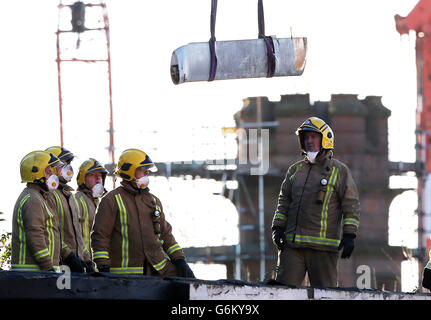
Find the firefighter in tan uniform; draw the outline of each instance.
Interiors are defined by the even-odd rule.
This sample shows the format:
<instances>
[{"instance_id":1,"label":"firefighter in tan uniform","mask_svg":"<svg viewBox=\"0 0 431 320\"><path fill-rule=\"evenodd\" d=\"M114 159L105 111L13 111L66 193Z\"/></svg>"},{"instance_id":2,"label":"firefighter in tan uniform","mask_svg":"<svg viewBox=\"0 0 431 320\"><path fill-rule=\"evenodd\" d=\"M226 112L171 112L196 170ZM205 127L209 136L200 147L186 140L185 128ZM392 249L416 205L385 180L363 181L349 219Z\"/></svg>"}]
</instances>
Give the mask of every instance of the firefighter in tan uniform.
<instances>
[{"instance_id":1,"label":"firefighter in tan uniform","mask_svg":"<svg viewBox=\"0 0 431 320\"><path fill-rule=\"evenodd\" d=\"M313 117L306 120L296 131L301 149L305 157L290 167L282 184L277 206L272 225L274 244L279 248L276 281L289 285L301 286L307 271L311 286L328 287L337 287L337 272L338 250L343 250L340 258L349 258L352 253L359 223L360 210L358 192L350 171L347 166L333 157L334 135L330 127L321 119Z\"/></svg>"},{"instance_id":2,"label":"firefighter in tan uniform","mask_svg":"<svg viewBox=\"0 0 431 320\"><path fill-rule=\"evenodd\" d=\"M54 271L60 266L61 242L55 204L50 197L49 191L58 187L58 178L53 172L55 166L62 165L60 161L54 154L43 151L35 151L26 155L22 160L20 164L20 171L22 182L27 183L26 187L19 196L14 208L12 223L12 244L11 269L18 271L36 271L43 270Z\"/></svg>"},{"instance_id":3,"label":"firefighter in tan uniform","mask_svg":"<svg viewBox=\"0 0 431 320\"><path fill-rule=\"evenodd\" d=\"M171 232L171 226L166 220L160 200L149 191L148 186L149 181L148 177L149 171L155 171L156 167L147 154L137 149L127 149L120 155L116 175L122 178L121 185L103 197L99 206L93 228L92 239L93 256L99 271L108 271L121 274L135 274L157 276L176 276L194 278L194 274L186 262L182 248L179 246Z\"/></svg>"},{"instance_id":4,"label":"firefighter in tan uniform","mask_svg":"<svg viewBox=\"0 0 431 320\"><path fill-rule=\"evenodd\" d=\"M80 227L82 231L84 242L86 252L92 257L91 241L90 237L95 218L97 206L98 207L100 200L99 200L106 192L104 187L106 176L108 172L101 163L94 159L90 158L82 163L79 169L78 175L77 177L78 191L75 196L74 201L74 205L80 213Z\"/></svg>"},{"instance_id":5,"label":"firefighter in tan uniform","mask_svg":"<svg viewBox=\"0 0 431 320\"><path fill-rule=\"evenodd\" d=\"M55 201L57 210L56 209L60 228L60 233L62 244L62 249L64 253L62 256L61 263L69 266L72 272L94 272L90 254L85 250L79 218L79 211L74 208L73 193L74 189L68 185L73 176L73 169L70 162L74 159L74 155L68 150L63 147L57 146L53 146L44 150L51 153L59 158L63 165L58 167L55 172L59 178L59 187L55 190L51 191Z\"/></svg>"}]
</instances>

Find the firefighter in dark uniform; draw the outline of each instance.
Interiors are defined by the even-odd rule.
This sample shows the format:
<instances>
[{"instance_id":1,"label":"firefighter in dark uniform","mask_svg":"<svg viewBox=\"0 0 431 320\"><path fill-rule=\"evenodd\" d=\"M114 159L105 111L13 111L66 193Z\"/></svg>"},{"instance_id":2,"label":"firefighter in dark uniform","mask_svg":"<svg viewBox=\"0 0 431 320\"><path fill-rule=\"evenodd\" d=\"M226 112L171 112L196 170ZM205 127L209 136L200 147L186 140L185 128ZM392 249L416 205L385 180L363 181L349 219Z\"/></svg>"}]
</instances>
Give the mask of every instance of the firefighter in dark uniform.
<instances>
[{"instance_id":1,"label":"firefighter in dark uniform","mask_svg":"<svg viewBox=\"0 0 431 320\"><path fill-rule=\"evenodd\" d=\"M342 249L341 258L349 258L354 248L356 235L359 224L360 209L358 192L350 171L346 165L333 157L334 139L334 134L331 128L322 120L316 117L311 117L302 124L296 132L304 158L291 166L288 170L282 184L277 207L272 224L273 240L278 249L278 257L276 281L289 285L300 286L304 279L307 271L311 286L328 287L337 287L337 271L338 251Z\"/></svg>"}]
</instances>

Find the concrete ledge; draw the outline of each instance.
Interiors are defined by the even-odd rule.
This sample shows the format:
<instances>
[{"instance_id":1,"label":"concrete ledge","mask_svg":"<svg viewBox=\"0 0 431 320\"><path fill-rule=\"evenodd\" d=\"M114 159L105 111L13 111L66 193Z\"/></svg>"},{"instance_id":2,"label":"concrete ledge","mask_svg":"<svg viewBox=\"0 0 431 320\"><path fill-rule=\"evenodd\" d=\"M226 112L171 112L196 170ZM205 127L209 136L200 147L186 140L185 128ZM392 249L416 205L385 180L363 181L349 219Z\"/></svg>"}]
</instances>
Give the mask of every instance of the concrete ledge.
<instances>
[{"instance_id":1,"label":"concrete ledge","mask_svg":"<svg viewBox=\"0 0 431 320\"><path fill-rule=\"evenodd\" d=\"M388 292L376 290L360 290L356 288L317 288L307 287L295 288L282 286L248 285L235 285L203 283L201 284L192 284L190 290L190 300L431 300L431 294L427 294L417 293L418 294Z\"/></svg>"},{"instance_id":2,"label":"concrete ledge","mask_svg":"<svg viewBox=\"0 0 431 320\"><path fill-rule=\"evenodd\" d=\"M66 274L46 272L32 272L0 271L0 299L28 299L35 300L42 299L49 300L53 299L100 300L172 300L178 301L199 300L431 300L431 294L416 293L418 294L388 292L376 290L360 290L356 288L322 288L277 286L234 280L223 280L211 281L194 279L170 278L163 278L144 276L137 276L115 275L108 273L78 274L72 273L69 288L59 289L58 284Z\"/></svg>"}]
</instances>

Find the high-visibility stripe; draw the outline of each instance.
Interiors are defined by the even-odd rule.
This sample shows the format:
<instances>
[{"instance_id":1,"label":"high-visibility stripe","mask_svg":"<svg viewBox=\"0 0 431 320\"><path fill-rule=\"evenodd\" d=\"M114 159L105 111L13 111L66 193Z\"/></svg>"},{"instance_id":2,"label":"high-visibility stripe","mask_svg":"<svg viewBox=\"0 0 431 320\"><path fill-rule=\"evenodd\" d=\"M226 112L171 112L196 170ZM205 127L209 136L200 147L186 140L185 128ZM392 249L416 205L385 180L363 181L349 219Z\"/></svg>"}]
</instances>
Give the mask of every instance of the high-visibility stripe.
<instances>
[{"instance_id":1,"label":"high-visibility stripe","mask_svg":"<svg viewBox=\"0 0 431 320\"><path fill-rule=\"evenodd\" d=\"M115 197L119 208L120 214L121 231L122 239L122 261L121 265L123 268L127 268L129 259L128 254L129 245L128 240L127 214L127 212L120 194L116 194Z\"/></svg>"},{"instance_id":2,"label":"high-visibility stripe","mask_svg":"<svg viewBox=\"0 0 431 320\"><path fill-rule=\"evenodd\" d=\"M109 259L109 253L106 251L95 251L93 255L93 259L99 259L104 258Z\"/></svg>"},{"instance_id":3,"label":"high-visibility stripe","mask_svg":"<svg viewBox=\"0 0 431 320\"><path fill-rule=\"evenodd\" d=\"M75 203L76 208L78 212L78 216L81 216L81 213L79 204L75 196L75 194L72 194L72 197ZM88 248L85 247L85 243L84 242L84 247L82 251L83 254L88 253L89 253L89 252ZM83 231L83 227L81 225L81 227Z\"/></svg>"},{"instance_id":4,"label":"high-visibility stripe","mask_svg":"<svg viewBox=\"0 0 431 320\"><path fill-rule=\"evenodd\" d=\"M19 244L20 242L19 249L19 264L23 264L25 263L26 253L26 238L22 215L22 208L23 206L27 201L30 197L30 194L26 194L28 195L24 196L20 203L18 210L17 222L19 227Z\"/></svg>"},{"instance_id":5,"label":"high-visibility stripe","mask_svg":"<svg viewBox=\"0 0 431 320\"><path fill-rule=\"evenodd\" d=\"M142 275L143 273L143 267L130 267L126 268L110 268L110 272L116 274L137 274Z\"/></svg>"},{"instance_id":6,"label":"high-visibility stripe","mask_svg":"<svg viewBox=\"0 0 431 320\"><path fill-rule=\"evenodd\" d=\"M12 264L11 266L11 270L16 271L40 271L40 269L38 265L22 264Z\"/></svg>"},{"instance_id":7,"label":"high-visibility stripe","mask_svg":"<svg viewBox=\"0 0 431 320\"><path fill-rule=\"evenodd\" d=\"M274 218L274 219L279 220L287 221L287 217L283 214L279 212L276 212Z\"/></svg>"},{"instance_id":8,"label":"high-visibility stripe","mask_svg":"<svg viewBox=\"0 0 431 320\"><path fill-rule=\"evenodd\" d=\"M170 255L175 252L182 249L178 244L176 244L172 245L172 246L168 248L167 253L169 255Z\"/></svg>"},{"instance_id":9,"label":"high-visibility stripe","mask_svg":"<svg viewBox=\"0 0 431 320\"><path fill-rule=\"evenodd\" d=\"M165 259L159 263L155 265L152 266L158 271L162 270L166 265L167 261L167 259Z\"/></svg>"},{"instance_id":10,"label":"high-visibility stripe","mask_svg":"<svg viewBox=\"0 0 431 320\"><path fill-rule=\"evenodd\" d=\"M353 225L357 227L359 226L359 221L357 219L351 218L347 218L345 219L344 220L344 225Z\"/></svg>"},{"instance_id":11,"label":"high-visibility stripe","mask_svg":"<svg viewBox=\"0 0 431 320\"><path fill-rule=\"evenodd\" d=\"M64 210L62 202L60 197L57 192L58 191L53 191L53 193L56 199L57 206L57 210L59 217L60 235L61 242L63 243L64 227Z\"/></svg>"},{"instance_id":12,"label":"high-visibility stripe","mask_svg":"<svg viewBox=\"0 0 431 320\"><path fill-rule=\"evenodd\" d=\"M295 242L304 243L309 243L322 245L333 246L338 246L340 242L340 240L321 237L307 236L296 234L295 237ZM286 233L286 238L288 241L292 241L294 237L294 233L288 233L287 235Z\"/></svg>"},{"instance_id":13,"label":"high-visibility stripe","mask_svg":"<svg viewBox=\"0 0 431 320\"><path fill-rule=\"evenodd\" d=\"M53 228L54 226L52 218L53 218L53 216L45 202L44 204L46 209L49 217L47 221L48 242L48 246L49 254L51 258L51 261L54 261L55 243L55 238Z\"/></svg>"},{"instance_id":14,"label":"high-visibility stripe","mask_svg":"<svg viewBox=\"0 0 431 320\"><path fill-rule=\"evenodd\" d=\"M43 249L39 251L34 254L34 258L37 260L41 260L40 259L45 257L49 255L49 251L46 247L45 249Z\"/></svg>"},{"instance_id":15,"label":"high-visibility stripe","mask_svg":"<svg viewBox=\"0 0 431 320\"><path fill-rule=\"evenodd\" d=\"M90 233L89 218L88 207L86 202L81 196L80 199L79 199L82 205L83 209L83 216L84 222L82 226L83 235L84 241L84 246L88 249L86 250L90 251Z\"/></svg>"},{"instance_id":16,"label":"high-visibility stripe","mask_svg":"<svg viewBox=\"0 0 431 320\"><path fill-rule=\"evenodd\" d=\"M12 264L11 266L11 270L14 271L42 271L38 265L28 264ZM58 266L53 266L53 267L57 273L58 272L60 271L60 267Z\"/></svg>"},{"instance_id":17,"label":"high-visibility stripe","mask_svg":"<svg viewBox=\"0 0 431 320\"><path fill-rule=\"evenodd\" d=\"M72 194L72 197L75 203L76 207L78 211L78 215L80 216L80 208L77 200L74 194Z\"/></svg>"},{"instance_id":18,"label":"high-visibility stripe","mask_svg":"<svg viewBox=\"0 0 431 320\"><path fill-rule=\"evenodd\" d=\"M290 183L293 183L293 180L297 172L302 168L303 164L304 163L299 163L301 164L296 165L295 171L293 175L289 178Z\"/></svg>"},{"instance_id":19,"label":"high-visibility stripe","mask_svg":"<svg viewBox=\"0 0 431 320\"><path fill-rule=\"evenodd\" d=\"M328 208L330 201L338 175L338 168L334 167L333 168L333 169L329 179L326 192L325 197L322 208L321 217L321 224L320 237L322 238L326 238L327 225L328 209Z\"/></svg>"},{"instance_id":20,"label":"high-visibility stripe","mask_svg":"<svg viewBox=\"0 0 431 320\"><path fill-rule=\"evenodd\" d=\"M66 248L69 246L67 244L63 242L62 245L62 249Z\"/></svg>"}]
</instances>

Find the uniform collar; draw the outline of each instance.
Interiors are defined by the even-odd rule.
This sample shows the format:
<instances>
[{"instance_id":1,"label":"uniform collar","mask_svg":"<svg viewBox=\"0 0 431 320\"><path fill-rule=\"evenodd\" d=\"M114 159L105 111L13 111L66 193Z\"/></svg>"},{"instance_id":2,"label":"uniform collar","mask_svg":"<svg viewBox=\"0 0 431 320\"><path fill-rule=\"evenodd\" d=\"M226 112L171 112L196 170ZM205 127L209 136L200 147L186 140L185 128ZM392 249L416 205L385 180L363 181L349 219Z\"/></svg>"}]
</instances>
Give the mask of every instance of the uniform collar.
<instances>
[{"instance_id":1,"label":"uniform collar","mask_svg":"<svg viewBox=\"0 0 431 320\"><path fill-rule=\"evenodd\" d=\"M62 181L59 182L59 186L58 188L61 192L67 196L70 196L74 190L73 188L66 183Z\"/></svg>"},{"instance_id":2,"label":"uniform collar","mask_svg":"<svg viewBox=\"0 0 431 320\"><path fill-rule=\"evenodd\" d=\"M49 194L49 190L46 184L38 183L27 183L27 187L34 190L42 195L44 199L47 199Z\"/></svg>"}]
</instances>

